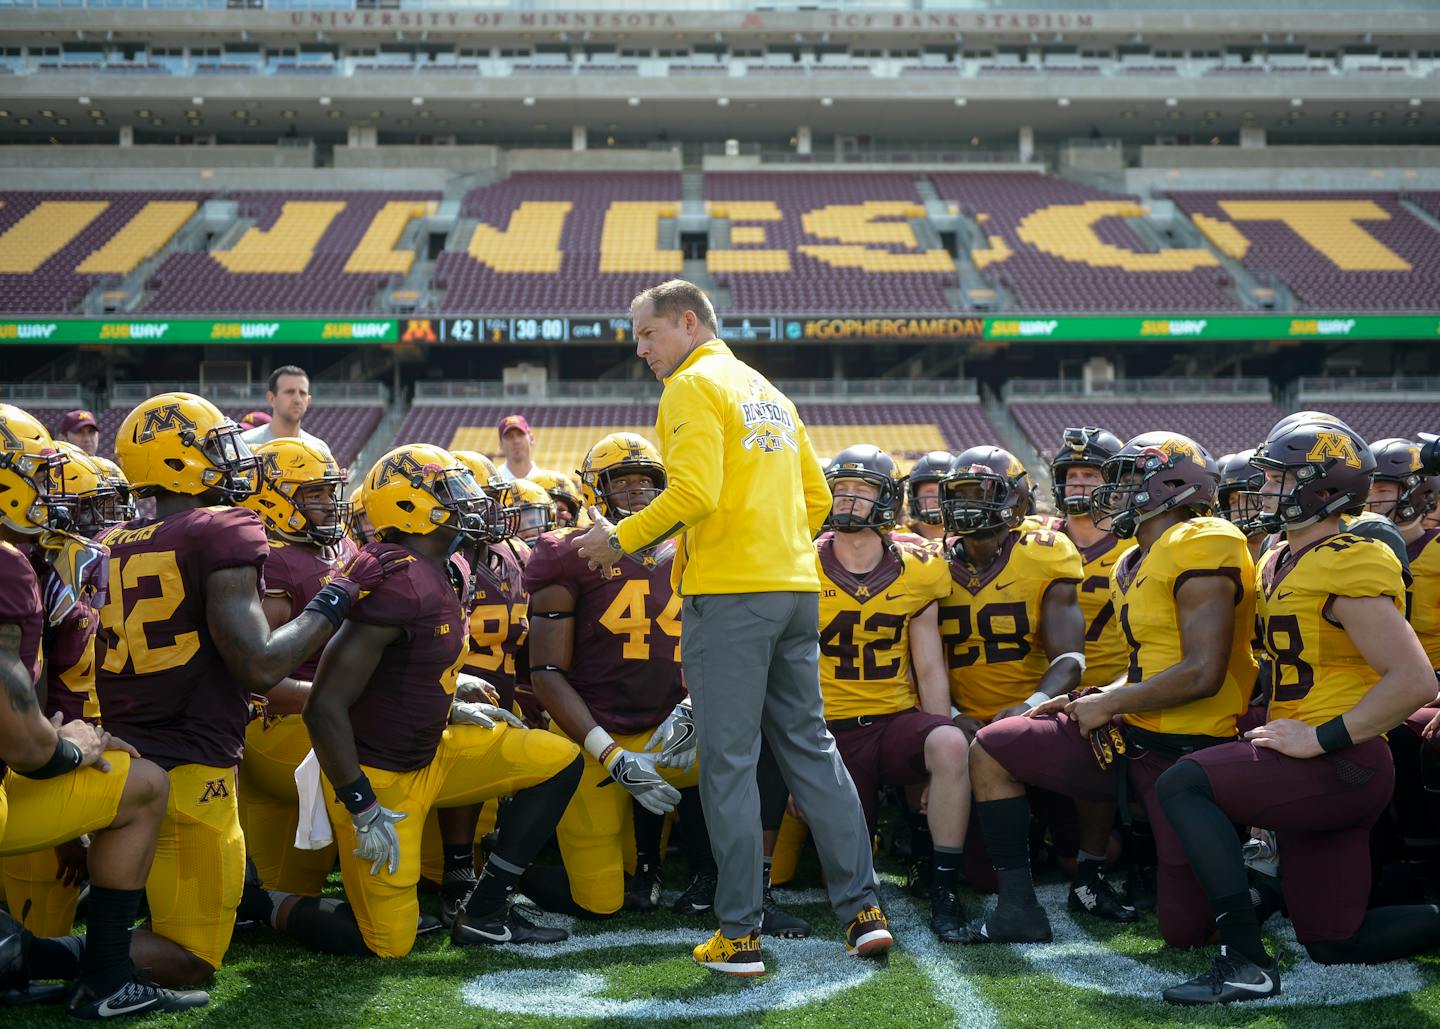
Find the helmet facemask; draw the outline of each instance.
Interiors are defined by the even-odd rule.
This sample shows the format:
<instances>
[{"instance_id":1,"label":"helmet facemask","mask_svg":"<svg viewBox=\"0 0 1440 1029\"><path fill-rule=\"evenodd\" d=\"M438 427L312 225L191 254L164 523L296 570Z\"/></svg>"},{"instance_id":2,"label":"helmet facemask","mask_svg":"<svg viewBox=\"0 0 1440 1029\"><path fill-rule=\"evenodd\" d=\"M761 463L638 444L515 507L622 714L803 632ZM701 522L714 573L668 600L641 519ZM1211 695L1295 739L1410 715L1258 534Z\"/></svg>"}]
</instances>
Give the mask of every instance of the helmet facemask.
<instances>
[{"instance_id":1,"label":"helmet facemask","mask_svg":"<svg viewBox=\"0 0 1440 1029\"><path fill-rule=\"evenodd\" d=\"M1145 447L1138 454L1119 456L1106 462L1104 466L1105 483L1092 491L1090 497L1092 516L1097 527L1123 539L1133 538L1141 524L1155 516L1184 506L1202 490L1198 483L1188 483L1179 477L1168 481L1166 477L1174 459L1158 447ZM1170 495L1162 501L1154 498L1160 487L1171 488Z\"/></svg>"},{"instance_id":2,"label":"helmet facemask","mask_svg":"<svg viewBox=\"0 0 1440 1029\"><path fill-rule=\"evenodd\" d=\"M180 430L180 441L186 446L197 446L212 466L201 471L201 484L222 493L228 502L235 503L253 494L258 488L262 461L251 452L247 443L243 440L240 428L232 423L226 422L211 429L198 438L192 429Z\"/></svg>"},{"instance_id":3,"label":"helmet facemask","mask_svg":"<svg viewBox=\"0 0 1440 1029\"><path fill-rule=\"evenodd\" d=\"M1325 477L1325 467L1315 461L1292 466L1258 455L1250 463L1265 474L1265 479L1259 490L1247 493L1262 509L1253 522L1258 530L1267 533L1276 533L1305 528L1325 519L1342 513L1356 505L1356 498L1342 490L1325 490L1326 497L1315 486L1316 481Z\"/></svg>"},{"instance_id":4,"label":"helmet facemask","mask_svg":"<svg viewBox=\"0 0 1440 1029\"><path fill-rule=\"evenodd\" d=\"M962 535L982 534L1011 529L1023 519L1023 496L1007 478L982 465L976 465L966 469L956 469L941 484L941 508L944 527L947 533Z\"/></svg>"},{"instance_id":5,"label":"helmet facemask","mask_svg":"<svg viewBox=\"0 0 1440 1029\"><path fill-rule=\"evenodd\" d=\"M40 452L0 451L0 517L15 531L25 536L34 536L53 531L69 531L73 525L72 498L65 493L64 467L69 460L68 456L56 449Z\"/></svg>"},{"instance_id":6,"label":"helmet facemask","mask_svg":"<svg viewBox=\"0 0 1440 1029\"><path fill-rule=\"evenodd\" d=\"M870 529L880 532L894 526L894 483L876 472L848 468L828 477L832 493L832 507L823 527L842 533L855 533Z\"/></svg>"},{"instance_id":7,"label":"helmet facemask","mask_svg":"<svg viewBox=\"0 0 1440 1029\"><path fill-rule=\"evenodd\" d=\"M468 469L463 466L444 470L427 480L421 478L413 484L431 493L439 506L431 511L431 522L453 528L468 541L474 543L498 542L506 537L506 524L496 501L487 494Z\"/></svg>"},{"instance_id":8,"label":"helmet facemask","mask_svg":"<svg viewBox=\"0 0 1440 1029\"><path fill-rule=\"evenodd\" d=\"M664 473L646 465L622 463L599 474L599 494L603 507L603 513L613 521L628 517L641 511L656 499L665 488L666 484ZM644 476L649 485L645 487L634 482L622 483L616 480L639 475Z\"/></svg>"}]
</instances>

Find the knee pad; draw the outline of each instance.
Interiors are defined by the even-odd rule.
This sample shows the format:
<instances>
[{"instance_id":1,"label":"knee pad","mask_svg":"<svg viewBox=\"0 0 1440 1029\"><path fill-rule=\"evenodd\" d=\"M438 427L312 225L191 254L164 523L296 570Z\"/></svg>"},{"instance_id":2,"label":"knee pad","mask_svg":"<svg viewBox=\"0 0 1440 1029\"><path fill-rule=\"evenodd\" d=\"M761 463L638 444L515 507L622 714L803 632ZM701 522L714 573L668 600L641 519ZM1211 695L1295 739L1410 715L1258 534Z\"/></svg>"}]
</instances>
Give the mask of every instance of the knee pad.
<instances>
[{"instance_id":1,"label":"knee pad","mask_svg":"<svg viewBox=\"0 0 1440 1029\"><path fill-rule=\"evenodd\" d=\"M1156 783L1156 794L1162 803L1187 794L1196 795L1213 802L1214 798L1210 782L1201 766L1195 761L1182 759L1160 775Z\"/></svg>"}]
</instances>

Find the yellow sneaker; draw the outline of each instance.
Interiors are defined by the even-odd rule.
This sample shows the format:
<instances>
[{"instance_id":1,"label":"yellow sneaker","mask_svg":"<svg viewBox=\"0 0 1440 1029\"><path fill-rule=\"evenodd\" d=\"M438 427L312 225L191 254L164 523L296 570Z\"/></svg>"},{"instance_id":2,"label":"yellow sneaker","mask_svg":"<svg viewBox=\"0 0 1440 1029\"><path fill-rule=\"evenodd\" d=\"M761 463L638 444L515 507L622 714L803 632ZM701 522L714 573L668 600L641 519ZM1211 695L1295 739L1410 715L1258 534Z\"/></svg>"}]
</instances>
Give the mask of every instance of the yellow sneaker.
<instances>
[{"instance_id":1,"label":"yellow sneaker","mask_svg":"<svg viewBox=\"0 0 1440 1029\"><path fill-rule=\"evenodd\" d=\"M889 931L887 919L879 907L873 905L862 909L848 924L846 936L846 950L849 955L863 957L881 957L890 950L894 942L893 937Z\"/></svg>"},{"instance_id":2,"label":"yellow sneaker","mask_svg":"<svg viewBox=\"0 0 1440 1029\"><path fill-rule=\"evenodd\" d=\"M738 939L727 938L719 929L709 940L693 949L694 960L703 967L729 975L740 977L753 977L763 975L766 971L760 949L760 937L757 931Z\"/></svg>"}]
</instances>

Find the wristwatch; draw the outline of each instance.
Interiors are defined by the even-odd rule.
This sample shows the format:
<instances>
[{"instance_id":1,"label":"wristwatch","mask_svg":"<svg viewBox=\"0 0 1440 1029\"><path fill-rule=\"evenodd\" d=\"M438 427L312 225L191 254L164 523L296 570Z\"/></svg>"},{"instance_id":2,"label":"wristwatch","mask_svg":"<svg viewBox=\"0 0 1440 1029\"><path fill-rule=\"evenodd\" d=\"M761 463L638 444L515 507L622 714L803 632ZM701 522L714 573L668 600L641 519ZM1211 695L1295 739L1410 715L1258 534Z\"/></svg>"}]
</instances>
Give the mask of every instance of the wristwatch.
<instances>
[{"instance_id":1,"label":"wristwatch","mask_svg":"<svg viewBox=\"0 0 1440 1029\"><path fill-rule=\"evenodd\" d=\"M624 551L619 540L617 531L611 531L607 538L607 542L610 549L615 555L623 555Z\"/></svg>"}]
</instances>

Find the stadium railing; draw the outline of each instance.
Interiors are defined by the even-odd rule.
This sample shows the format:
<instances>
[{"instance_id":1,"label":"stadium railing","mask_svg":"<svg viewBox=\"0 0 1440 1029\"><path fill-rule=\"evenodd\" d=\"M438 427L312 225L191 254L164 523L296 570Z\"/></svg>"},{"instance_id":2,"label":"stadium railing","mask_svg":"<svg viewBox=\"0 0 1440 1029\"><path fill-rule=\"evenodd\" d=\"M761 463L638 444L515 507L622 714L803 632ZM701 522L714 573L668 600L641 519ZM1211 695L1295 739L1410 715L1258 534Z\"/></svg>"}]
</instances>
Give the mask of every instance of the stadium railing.
<instances>
[{"instance_id":1,"label":"stadium railing","mask_svg":"<svg viewBox=\"0 0 1440 1029\"><path fill-rule=\"evenodd\" d=\"M451 405L468 401L489 401L515 399L542 400L548 403L561 402L625 401L652 402L658 400L662 389L657 382L627 381L580 381L536 383L507 383L491 381L466 381L416 382L413 403L418 406ZM943 399L959 402L979 402L978 383L969 379L944 380L775 380L776 387L793 399L834 400L879 400L892 398Z\"/></svg>"},{"instance_id":2,"label":"stadium railing","mask_svg":"<svg viewBox=\"0 0 1440 1029\"><path fill-rule=\"evenodd\" d=\"M267 383L263 381L243 383L184 381L164 382L127 382L114 384L110 391L109 402L112 407L134 406L155 395L166 392L188 392L203 396L219 405L238 404L252 404L259 408L264 408ZM312 395L325 406L383 406L388 403L389 391L385 384L377 382L329 382L318 380L311 383Z\"/></svg>"},{"instance_id":3,"label":"stadium railing","mask_svg":"<svg viewBox=\"0 0 1440 1029\"><path fill-rule=\"evenodd\" d=\"M1253 401L1270 398L1272 387L1266 378L1220 378L1216 379L1162 378L1110 379L1085 381L1080 379L1041 379L1021 378L1008 381L1003 387L1002 396L1006 401L1017 400L1040 402L1048 400L1067 401L1080 397L1114 400L1196 399Z\"/></svg>"},{"instance_id":4,"label":"stadium railing","mask_svg":"<svg viewBox=\"0 0 1440 1029\"><path fill-rule=\"evenodd\" d=\"M67 383L0 383L0 401L24 408L54 408L75 409L88 407L86 393L79 384Z\"/></svg>"},{"instance_id":5,"label":"stadium railing","mask_svg":"<svg viewBox=\"0 0 1440 1029\"><path fill-rule=\"evenodd\" d=\"M1355 399L1371 401L1393 398L1409 400L1426 399L1440 399L1440 377L1394 376L1390 377L1301 377L1296 384L1296 396L1299 401L1327 399L1332 400Z\"/></svg>"}]
</instances>

